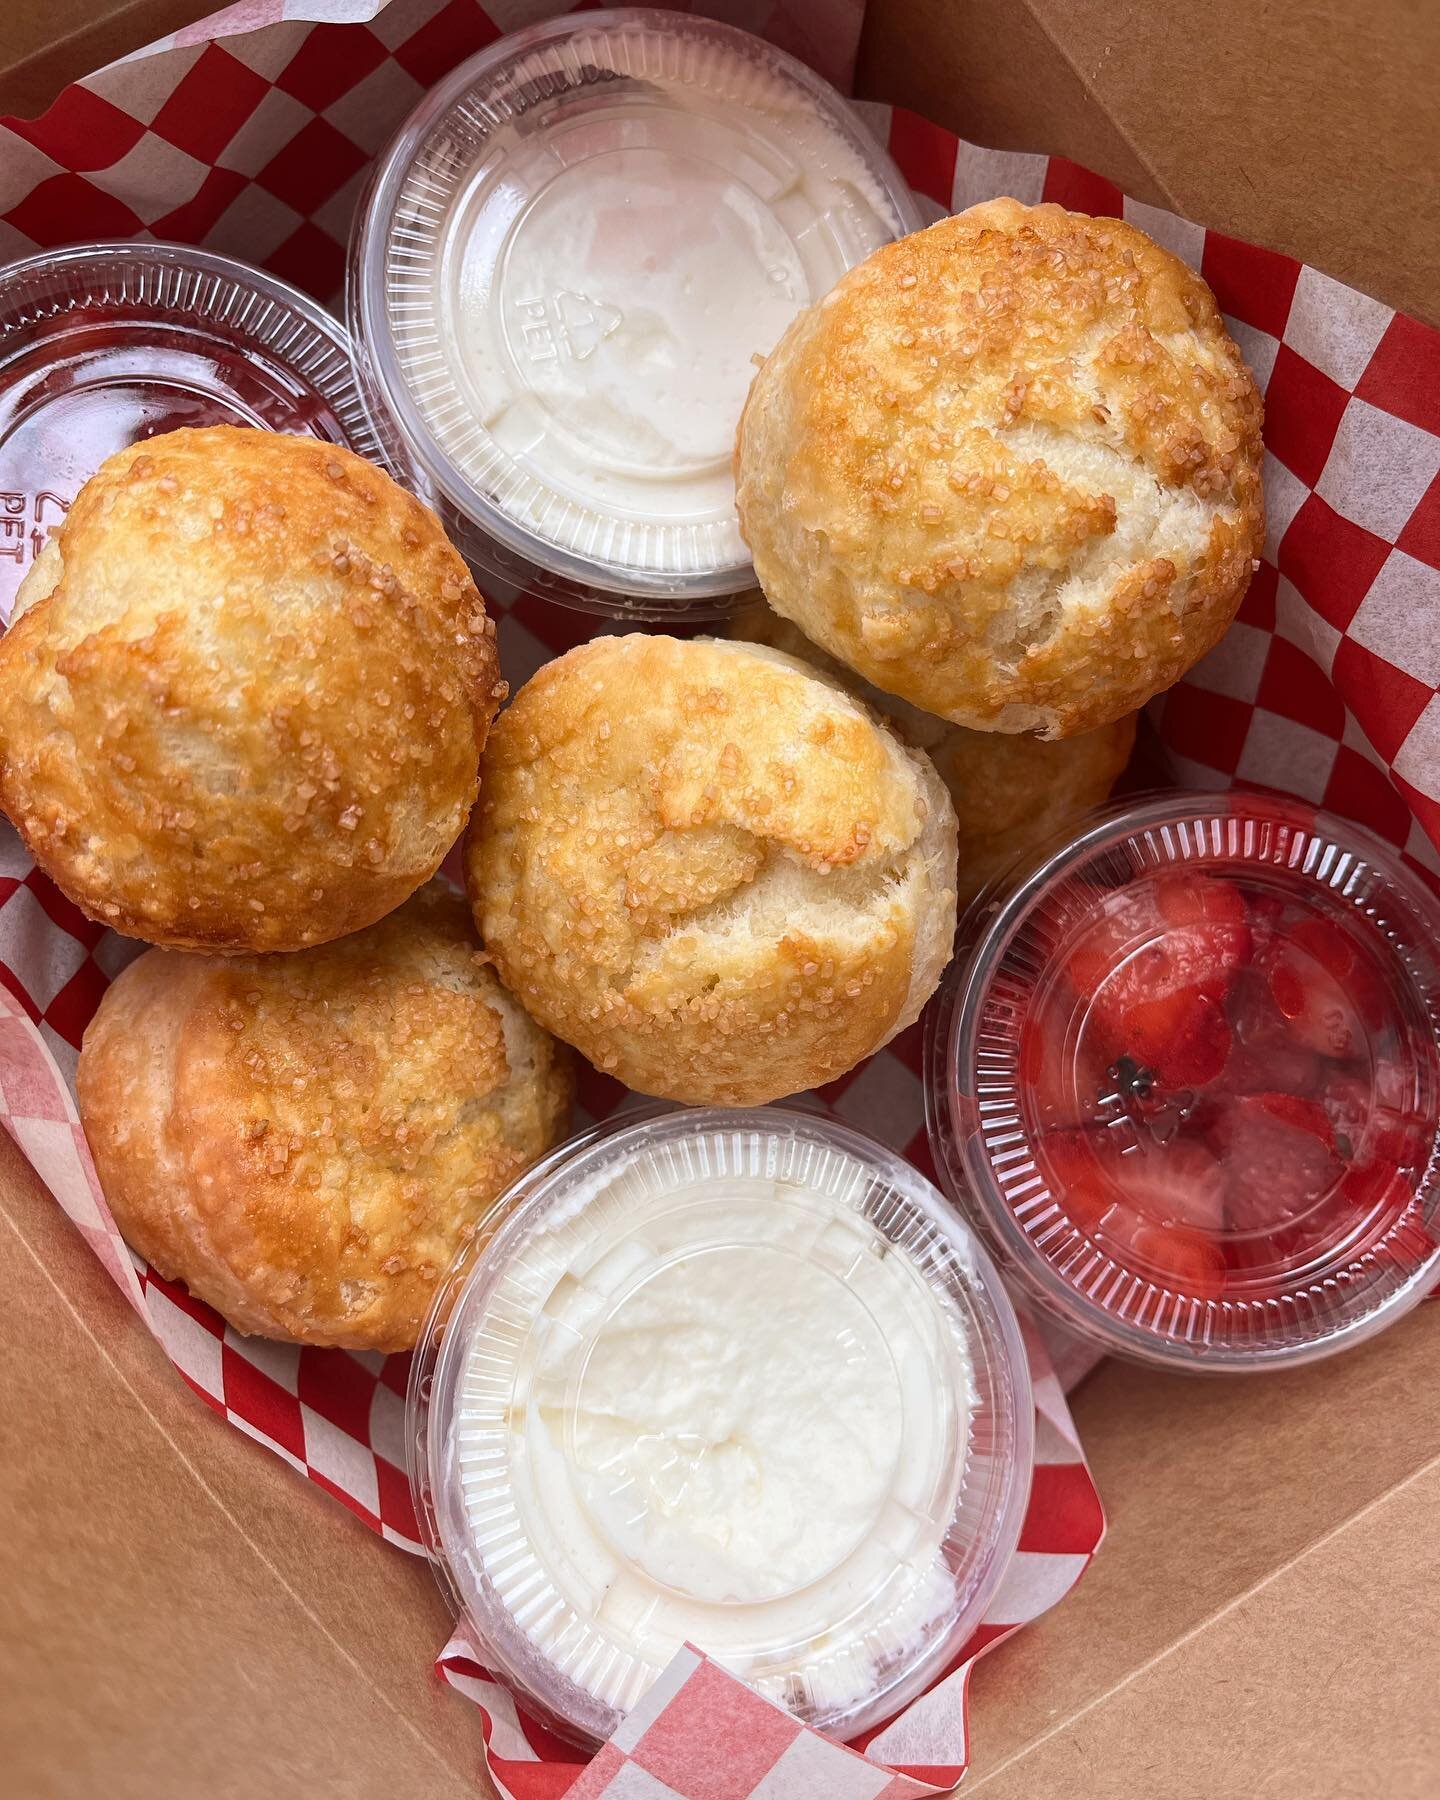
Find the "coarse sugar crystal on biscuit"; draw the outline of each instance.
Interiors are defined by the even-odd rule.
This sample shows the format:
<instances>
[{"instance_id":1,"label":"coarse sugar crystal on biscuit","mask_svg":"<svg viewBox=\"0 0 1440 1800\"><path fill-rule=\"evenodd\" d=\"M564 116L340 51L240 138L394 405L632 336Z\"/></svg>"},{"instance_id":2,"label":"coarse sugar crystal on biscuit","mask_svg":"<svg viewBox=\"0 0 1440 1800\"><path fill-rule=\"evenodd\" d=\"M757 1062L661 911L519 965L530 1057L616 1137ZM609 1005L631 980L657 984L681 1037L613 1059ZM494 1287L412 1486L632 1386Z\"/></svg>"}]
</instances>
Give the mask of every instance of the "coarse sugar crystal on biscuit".
<instances>
[{"instance_id":1,"label":"coarse sugar crystal on biscuit","mask_svg":"<svg viewBox=\"0 0 1440 1800\"><path fill-rule=\"evenodd\" d=\"M751 1104L799 1091L843 1073L918 1016L951 952L955 914L954 810L933 768L843 690L792 658L757 646L636 634L598 639L541 668L498 721L485 759L481 798L465 844L466 880L482 934L505 981L538 1020L604 1070L642 1092L694 1103Z\"/></svg>"},{"instance_id":2,"label":"coarse sugar crystal on biscuit","mask_svg":"<svg viewBox=\"0 0 1440 1800\"><path fill-rule=\"evenodd\" d=\"M117 453L87 482L19 590L17 616L0 643L0 801L42 869L92 918L153 943L218 952L288 950L325 941L379 919L430 878L463 826L476 792L480 749L502 695L493 624L471 577L434 514L381 470L336 444L248 428L216 427L168 433Z\"/></svg>"},{"instance_id":3,"label":"coarse sugar crystal on biscuit","mask_svg":"<svg viewBox=\"0 0 1440 1800\"><path fill-rule=\"evenodd\" d=\"M80 1113L107 1201L126 1240L165 1276L183 1281L242 1331L308 1344L392 1351L413 1346L442 1276L514 1178L566 1135L571 1105L570 1057L507 994L477 941L464 899L438 878L377 925L323 946L279 956L216 958L154 948L129 965L107 992L85 1035L76 1079Z\"/></svg>"},{"instance_id":4,"label":"coarse sugar crystal on biscuit","mask_svg":"<svg viewBox=\"0 0 1440 1800\"><path fill-rule=\"evenodd\" d=\"M1129 761L1136 737L1136 717L1132 714L1073 737L1053 742L1031 733L982 732L947 722L873 686L807 639L793 623L777 614L756 593L738 606L727 629L735 638L771 646L808 663L846 687L887 721L904 742L928 756L950 793L958 825L957 902L962 910L1005 876L1022 853L1071 833L1091 810L1103 803Z\"/></svg>"},{"instance_id":5,"label":"coarse sugar crystal on biscuit","mask_svg":"<svg viewBox=\"0 0 1440 1800\"><path fill-rule=\"evenodd\" d=\"M759 580L772 606L873 684L931 713L976 729L1070 737L1119 719L1171 684L1216 643L1236 613L1264 539L1260 397L1204 281L1129 223L1001 199L985 203L876 251L793 324L754 378L736 444L737 507Z\"/></svg>"}]
</instances>

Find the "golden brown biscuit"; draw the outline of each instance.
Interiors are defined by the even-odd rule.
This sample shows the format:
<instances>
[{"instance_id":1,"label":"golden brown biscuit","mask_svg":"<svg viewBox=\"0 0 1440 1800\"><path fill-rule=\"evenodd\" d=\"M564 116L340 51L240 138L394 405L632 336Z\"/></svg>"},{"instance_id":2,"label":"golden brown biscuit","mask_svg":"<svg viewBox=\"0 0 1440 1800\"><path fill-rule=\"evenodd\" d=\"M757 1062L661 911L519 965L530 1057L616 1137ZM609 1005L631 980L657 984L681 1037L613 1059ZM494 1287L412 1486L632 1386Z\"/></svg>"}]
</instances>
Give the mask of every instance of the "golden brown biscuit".
<instances>
[{"instance_id":1,"label":"golden brown biscuit","mask_svg":"<svg viewBox=\"0 0 1440 1800\"><path fill-rule=\"evenodd\" d=\"M948 723L896 696L884 694L808 640L794 624L773 612L758 594L738 607L730 626L732 636L773 647L808 662L841 683L886 719L906 743L927 753L950 791L958 822L957 896L963 909L1027 848L1069 830L1091 809L1104 801L1129 760L1137 730L1135 714L1066 740L1048 741L1029 733L980 732Z\"/></svg>"},{"instance_id":2,"label":"golden brown biscuit","mask_svg":"<svg viewBox=\"0 0 1440 1800\"><path fill-rule=\"evenodd\" d=\"M442 1275L510 1181L566 1133L570 1097L569 1055L534 1024L500 985L476 941L464 900L438 879L376 926L328 945L290 955L222 960L153 949L128 967L107 992L84 1038L77 1080L81 1116L106 1198L126 1240L165 1276L182 1280L242 1331L311 1344L398 1351L414 1344Z\"/></svg>"},{"instance_id":3,"label":"golden brown biscuit","mask_svg":"<svg viewBox=\"0 0 1440 1800\"><path fill-rule=\"evenodd\" d=\"M504 980L538 1019L605 1070L640 1091L694 1103L751 1104L799 1091L844 1072L917 1016L950 955L954 928L955 824L947 794L931 767L836 686L787 656L742 644L636 635L600 638L541 668L498 721L485 760L482 796L466 843L466 875L476 917Z\"/></svg>"},{"instance_id":4,"label":"golden brown biscuit","mask_svg":"<svg viewBox=\"0 0 1440 1800\"><path fill-rule=\"evenodd\" d=\"M887 692L970 728L1070 736L1118 719L1173 682L1216 643L1235 613L1263 542L1259 395L1203 280L1131 225L1008 200L991 201L876 251L791 326L754 380L739 428L735 465L740 522L769 602L819 644Z\"/></svg>"},{"instance_id":5,"label":"golden brown biscuit","mask_svg":"<svg viewBox=\"0 0 1440 1800\"><path fill-rule=\"evenodd\" d=\"M332 444L237 427L174 431L113 455L87 484L21 588L19 618L0 643L0 801L45 872L90 916L150 942L215 951L289 949L330 939L379 919L432 875L473 805L480 751L503 690L485 604L434 515L375 466Z\"/></svg>"}]
</instances>

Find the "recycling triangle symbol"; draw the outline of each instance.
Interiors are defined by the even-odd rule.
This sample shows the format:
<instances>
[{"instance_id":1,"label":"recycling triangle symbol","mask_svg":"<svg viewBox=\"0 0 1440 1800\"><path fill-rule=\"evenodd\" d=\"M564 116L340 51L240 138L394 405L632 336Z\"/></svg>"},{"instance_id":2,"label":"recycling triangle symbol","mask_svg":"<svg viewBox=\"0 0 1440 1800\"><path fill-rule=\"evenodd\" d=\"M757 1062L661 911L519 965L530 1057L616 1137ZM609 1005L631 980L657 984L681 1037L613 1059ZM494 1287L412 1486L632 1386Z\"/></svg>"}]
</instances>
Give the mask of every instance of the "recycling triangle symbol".
<instances>
[{"instance_id":1,"label":"recycling triangle symbol","mask_svg":"<svg viewBox=\"0 0 1440 1800\"><path fill-rule=\"evenodd\" d=\"M556 296L560 319L571 354L576 361L586 360L599 344L615 332L623 321L623 315L618 309L574 291L562 291Z\"/></svg>"}]
</instances>

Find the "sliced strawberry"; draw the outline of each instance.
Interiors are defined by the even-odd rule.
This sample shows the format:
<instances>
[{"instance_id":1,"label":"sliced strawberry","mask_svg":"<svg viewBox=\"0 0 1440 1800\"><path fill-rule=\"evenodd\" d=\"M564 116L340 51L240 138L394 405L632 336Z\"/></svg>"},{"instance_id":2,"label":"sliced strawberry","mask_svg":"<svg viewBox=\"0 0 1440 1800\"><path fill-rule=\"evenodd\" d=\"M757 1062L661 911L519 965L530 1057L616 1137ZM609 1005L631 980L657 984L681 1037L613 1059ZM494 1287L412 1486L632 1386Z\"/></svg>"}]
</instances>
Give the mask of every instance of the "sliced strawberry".
<instances>
[{"instance_id":1,"label":"sliced strawberry","mask_svg":"<svg viewBox=\"0 0 1440 1800\"><path fill-rule=\"evenodd\" d=\"M1232 1042L1231 1028L1221 1005L1197 988L1185 988L1159 998L1132 1003L1127 1018L1125 1037L1130 1056L1152 1069L1164 1085L1175 1087L1198 1086L1216 1079L1225 1068Z\"/></svg>"},{"instance_id":2,"label":"sliced strawberry","mask_svg":"<svg viewBox=\"0 0 1440 1800\"><path fill-rule=\"evenodd\" d=\"M1087 1001L1098 995L1129 949L1155 927L1152 912L1141 893L1131 889L1123 889L1102 895L1066 961L1067 972L1078 994Z\"/></svg>"},{"instance_id":3,"label":"sliced strawberry","mask_svg":"<svg viewBox=\"0 0 1440 1800\"><path fill-rule=\"evenodd\" d=\"M1161 879L1155 885L1155 903L1162 917L1174 924L1218 923L1240 928L1248 935L1248 910L1244 896L1234 883L1214 876L1196 875L1172 875Z\"/></svg>"},{"instance_id":4,"label":"sliced strawberry","mask_svg":"<svg viewBox=\"0 0 1440 1800\"><path fill-rule=\"evenodd\" d=\"M1282 1179L1293 1182L1293 1196L1282 1222L1268 1224L1264 1238L1239 1239L1256 1247L1258 1262L1295 1268L1322 1248L1343 1238L1354 1218L1341 1196L1338 1183L1343 1179L1343 1163L1337 1155L1332 1123L1323 1105L1312 1099L1294 1094L1272 1093L1252 1097L1253 1110L1248 1124L1241 1127L1242 1150L1248 1145L1252 1153L1264 1128L1261 1121L1267 1119L1310 1140L1307 1146L1280 1138L1271 1149L1261 1151L1281 1160ZM1265 1202L1253 1187L1247 1198L1257 1214ZM1226 1212L1234 1223L1238 1213L1231 1205Z\"/></svg>"},{"instance_id":5,"label":"sliced strawberry","mask_svg":"<svg viewBox=\"0 0 1440 1800\"><path fill-rule=\"evenodd\" d=\"M1221 1111L1211 1139L1226 1171L1226 1223L1235 1232L1278 1230L1306 1213L1337 1185L1343 1168L1332 1147L1330 1122L1323 1109L1293 1095L1273 1094L1236 1096Z\"/></svg>"},{"instance_id":6,"label":"sliced strawberry","mask_svg":"<svg viewBox=\"0 0 1440 1800\"><path fill-rule=\"evenodd\" d=\"M1108 1052L1094 1031L1083 1031L1076 1043L1069 1027L1077 998L1067 982L1059 980L1032 1006L1022 1027L1018 1071L1026 1113L1033 1130L1073 1129L1095 1123L1106 1114L1106 1099L1116 1084L1110 1073Z\"/></svg>"},{"instance_id":7,"label":"sliced strawberry","mask_svg":"<svg viewBox=\"0 0 1440 1800\"><path fill-rule=\"evenodd\" d=\"M1119 1199L1101 1163L1110 1161L1105 1139L1078 1129L1048 1132L1041 1142L1039 1160L1051 1189L1052 1197L1077 1229L1092 1237Z\"/></svg>"},{"instance_id":8,"label":"sliced strawberry","mask_svg":"<svg viewBox=\"0 0 1440 1800\"><path fill-rule=\"evenodd\" d=\"M1184 931L1195 955L1212 966L1208 986L1203 975L1197 984L1214 999L1221 1002L1228 995L1236 972L1250 961L1253 951L1253 938L1245 899L1238 886L1217 877L1171 876L1156 883L1155 903L1162 920Z\"/></svg>"},{"instance_id":9,"label":"sliced strawberry","mask_svg":"<svg viewBox=\"0 0 1440 1800\"><path fill-rule=\"evenodd\" d=\"M1333 1127L1337 1149L1344 1159L1362 1163L1378 1159L1403 1167L1416 1167L1428 1157L1433 1128L1408 1112L1412 1097L1399 1066L1383 1060L1377 1063L1371 1079L1339 1069L1327 1074L1320 1089L1320 1101Z\"/></svg>"},{"instance_id":10,"label":"sliced strawberry","mask_svg":"<svg viewBox=\"0 0 1440 1800\"><path fill-rule=\"evenodd\" d=\"M1120 1156L1113 1166L1114 1178L1123 1188L1127 1201L1146 1221L1162 1225L1176 1224L1215 1234L1224 1229L1225 1183L1223 1170L1203 1144L1182 1137L1169 1145L1130 1151Z\"/></svg>"},{"instance_id":11,"label":"sliced strawberry","mask_svg":"<svg viewBox=\"0 0 1440 1800\"><path fill-rule=\"evenodd\" d=\"M1190 909L1199 916L1176 921L1162 913L1157 896L1161 883L1154 889L1141 886L1110 893L1069 959L1068 968L1079 993L1103 1007L1119 1025L1133 1001L1193 986L1218 1001L1225 999L1236 972L1248 958L1251 940L1248 925L1206 917L1201 902ZM1173 890L1166 904L1175 909Z\"/></svg>"},{"instance_id":12,"label":"sliced strawberry","mask_svg":"<svg viewBox=\"0 0 1440 1800\"><path fill-rule=\"evenodd\" d=\"M1237 974L1250 955L1251 939L1241 894L1231 884L1196 876L1137 885L1108 895L1066 964L1080 998L1090 1001L1092 1022L1112 1058L1126 1057L1154 1067L1161 1080L1185 1085L1216 1078L1228 1053L1230 1033L1221 1009Z\"/></svg>"},{"instance_id":13,"label":"sliced strawberry","mask_svg":"<svg viewBox=\"0 0 1440 1800\"><path fill-rule=\"evenodd\" d=\"M1356 962L1356 949L1345 931L1334 919L1312 915L1297 921L1290 926L1287 935L1291 942L1298 944L1316 961L1339 979L1344 979Z\"/></svg>"},{"instance_id":14,"label":"sliced strawberry","mask_svg":"<svg viewBox=\"0 0 1440 1800\"><path fill-rule=\"evenodd\" d=\"M1262 890L1251 891L1247 898L1247 907L1251 925L1254 955L1258 959L1282 932L1287 910L1285 900L1277 893Z\"/></svg>"},{"instance_id":15,"label":"sliced strawberry","mask_svg":"<svg viewBox=\"0 0 1440 1800\"><path fill-rule=\"evenodd\" d=\"M1318 1101L1299 1095L1286 1092L1272 1092L1254 1097L1257 1105L1265 1114L1316 1138L1329 1149L1334 1149L1333 1127L1326 1110Z\"/></svg>"},{"instance_id":16,"label":"sliced strawberry","mask_svg":"<svg viewBox=\"0 0 1440 1800\"><path fill-rule=\"evenodd\" d=\"M1237 1029L1236 1040L1226 1067L1227 1086L1236 1093L1256 1095L1276 1091L1312 1094L1322 1090L1324 1084L1323 1063L1313 1052L1289 1043L1272 1046L1258 1045L1245 1039Z\"/></svg>"},{"instance_id":17,"label":"sliced strawberry","mask_svg":"<svg viewBox=\"0 0 1440 1800\"><path fill-rule=\"evenodd\" d=\"M1287 1023L1274 1004L1262 971L1254 966L1240 971L1227 1008L1233 1027L1235 1040L1226 1070L1228 1085L1238 1093L1290 1092L1315 1093L1324 1080L1324 1066L1314 1051L1293 1041Z\"/></svg>"},{"instance_id":18,"label":"sliced strawberry","mask_svg":"<svg viewBox=\"0 0 1440 1800\"><path fill-rule=\"evenodd\" d=\"M1344 924L1312 914L1298 918L1255 918L1255 975L1264 974L1264 983L1248 976L1235 993L1235 1021L1239 1038L1262 1049L1277 1048L1285 1038L1300 1050L1343 1062L1360 1054L1371 1035L1383 1027L1391 1011L1380 969Z\"/></svg>"},{"instance_id":19,"label":"sliced strawberry","mask_svg":"<svg viewBox=\"0 0 1440 1800\"><path fill-rule=\"evenodd\" d=\"M1040 1148L1054 1197L1075 1226L1089 1237L1107 1240L1121 1260L1185 1295L1213 1298L1223 1287L1226 1258L1215 1235L1224 1218L1224 1173L1201 1144L1183 1139L1163 1149L1118 1153L1104 1133L1072 1131L1047 1133Z\"/></svg>"},{"instance_id":20,"label":"sliced strawberry","mask_svg":"<svg viewBox=\"0 0 1440 1800\"><path fill-rule=\"evenodd\" d=\"M1357 1012L1341 982L1309 958L1281 951L1271 963L1268 978L1269 992L1294 1041L1317 1054L1342 1061L1355 1057L1365 1046L1365 1030Z\"/></svg>"},{"instance_id":21,"label":"sliced strawberry","mask_svg":"<svg viewBox=\"0 0 1440 1800\"><path fill-rule=\"evenodd\" d=\"M1343 1170L1336 1187L1304 1216L1262 1240L1267 1247L1283 1257L1292 1281L1307 1265L1312 1272L1339 1259L1346 1262L1366 1251L1375 1252L1409 1203L1412 1191L1409 1179L1391 1163L1379 1160Z\"/></svg>"},{"instance_id":22,"label":"sliced strawberry","mask_svg":"<svg viewBox=\"0 0 1440 1800\"><path fill-rule=\"evenodd\" d=\"M1226 1217L1232 1231L1267 1231L1279 1229L1305 1214L1338 1183L1343 1167L1332 1150L1329 1122L1321 1110L1316 1118L1308 1103L1289 1095L1238 1096L1224 1108L1213 1138L1226 1170Z\"/></svg>"},{"instance_id":23,"label":"sliced strawberry","mask_svg":"<svg viewBox=\"0 0 1440 1800\"><path fill-rule=\"evenodd\" d=\"M1137 1260L1150 1266L1160 1284L1185 1298L1216 1299L1223 1295L1226 1283L1226 1266L1224 1254L1218 1242L1207 1233L1182 1226L1162 1226L1142 1224L1133 1232L1132 1245Z\"/></svg>"},{"instance_id":24,"label":"sliced strawberry","mask_svg":"<svg viewBox=\"0 0 1440 1800\"><path fill-rule=\"evenodd\" d=\"M1408 1200L1412 1190L1409 1181L1394 1163L1380 1159L1349 1168L1340 1182L1340 1193L1355 1210L1369 1214L1379 1209L1400 1211Z\"/></svg>"},{"instance_id":25,"label":"sliced strawberry","mask_svg":"<svg viewBox=\"0 0 1440 1800\"><path fill-rule=\"evenodd\" d=\"M1291 941L1340 984L1370 1030L1379 1031L1386 1023L1391 1011L1383 977L1374 962L1347 930L1336 921L1316 916L1301 920L1293 926L1288 935Z\"/></svg>"}]
</instances>

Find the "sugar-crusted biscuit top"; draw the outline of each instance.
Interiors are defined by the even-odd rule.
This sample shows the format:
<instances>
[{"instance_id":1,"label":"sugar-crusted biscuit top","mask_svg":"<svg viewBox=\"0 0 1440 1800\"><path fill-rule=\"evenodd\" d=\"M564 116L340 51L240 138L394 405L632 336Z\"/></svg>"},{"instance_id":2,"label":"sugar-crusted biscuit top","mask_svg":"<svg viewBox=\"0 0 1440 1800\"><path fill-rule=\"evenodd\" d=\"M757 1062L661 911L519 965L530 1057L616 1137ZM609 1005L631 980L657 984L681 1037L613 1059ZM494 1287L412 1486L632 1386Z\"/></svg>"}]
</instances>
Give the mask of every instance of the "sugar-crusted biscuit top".
<instances>
[{"instance_id":1,"label":"sugar-crusted biscuit top","mask_svg":"<svg viewBox=\"0 0 1440 1800\"><path fill-rule=\"evenodd\" d=\"M736 441L737 496L742 529L770 604L871 682L933 713L975 728L1069 736L1131 713L1212 647L1235 613L1264 540L1259 395L1204 281L1131 224L1003 199L985 203L876 251L792 325L753 382Z\"/></svg>"},{"instance_id":2,"label":"sugar-crusted biscuit top","mask_svg":"<svg viewBox=\"0 0 1440 1800\"><path fill-rule=\"evenodd\" d=\"M600 638L541 668L498 722L485 758L481 799L466 844L466 875L478 923L506 982L543 1024L631 1086L666 1097L740 1105L797 1091L845 1070L918 1014L949 955L954 913L954 820L947 796L927 762L908 750L860 704L794 659L748 645L639 635Z\"/></svg>"},{"instance_id":3,"label":"sugar-crusted biscuit top","mask_svg":"<svg viewBox=\"0 0 1440 1800\"><path fill-rule=\"evenodd\" d=\"M90 916L152 942L217 951L290 949L372 923L427 880L462 827L476 790L479 753L501 695L492 622L469 574L432 512L379 469L332 443L238 427L171 432L113 455L84 487L20 591L21 614L0 643L0 801L44 869Z\"/></svg>"}]
</instances>

